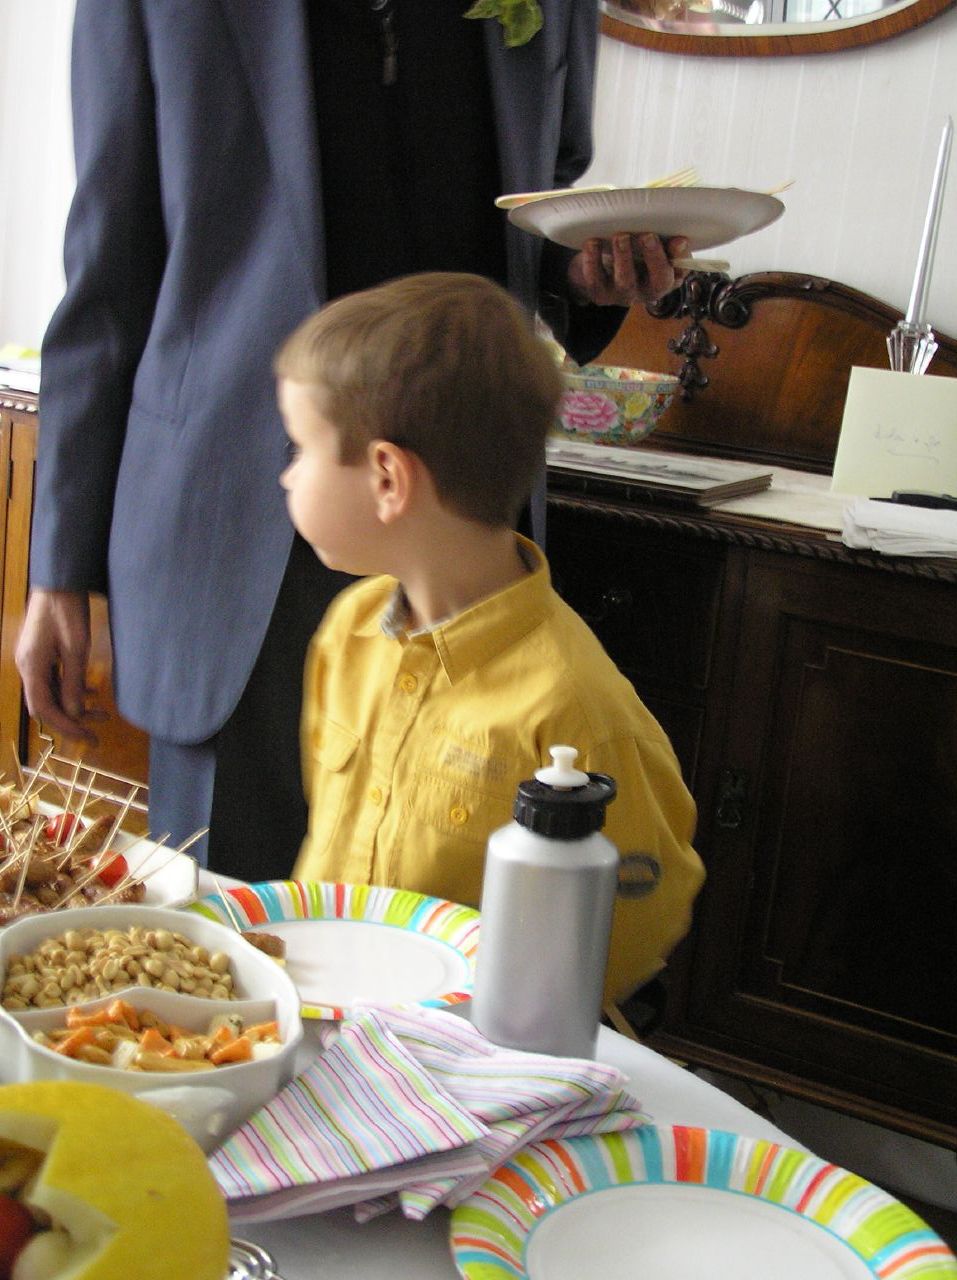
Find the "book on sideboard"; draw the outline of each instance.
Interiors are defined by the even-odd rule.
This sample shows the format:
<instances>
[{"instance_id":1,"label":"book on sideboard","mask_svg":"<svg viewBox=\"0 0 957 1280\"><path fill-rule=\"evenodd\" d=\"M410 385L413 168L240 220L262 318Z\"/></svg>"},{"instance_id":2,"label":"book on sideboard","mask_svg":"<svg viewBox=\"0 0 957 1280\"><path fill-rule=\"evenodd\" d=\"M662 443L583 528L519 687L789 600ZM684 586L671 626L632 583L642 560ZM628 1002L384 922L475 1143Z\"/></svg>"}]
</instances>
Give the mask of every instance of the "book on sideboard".
<instances>
[{"instance_id":1,"label":"book on sideboard","mask_svg":"<svg viewBox=\"0 0 957 1280\"><path fill-rule=\"evenodd\" d=\"M732 498L763 491L771 485L772 471L745 463L669 453L644 449L633 449L550 437L545 446L548 469L603 477L626 482L630 493L669 504L693 507L706 507Z\"/></svg>"}]
</instances>

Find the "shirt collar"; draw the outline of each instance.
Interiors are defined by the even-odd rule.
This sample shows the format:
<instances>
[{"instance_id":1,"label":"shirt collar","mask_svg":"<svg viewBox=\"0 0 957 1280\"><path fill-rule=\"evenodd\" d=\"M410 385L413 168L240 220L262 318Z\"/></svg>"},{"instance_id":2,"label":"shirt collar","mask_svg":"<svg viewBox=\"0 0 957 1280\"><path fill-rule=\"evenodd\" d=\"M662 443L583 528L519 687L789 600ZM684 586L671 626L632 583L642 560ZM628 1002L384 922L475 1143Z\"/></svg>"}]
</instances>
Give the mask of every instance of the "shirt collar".
<instances>
[{"instance_id":1,"label":"shirt collar","mask_svg":"<svg viewBox=\"0 0 957 1280\"><path fill-rule=\"evenodd\" d=\"M404 643L433 644L448 678L453 684L501 652L537 626L546 614L551 583L547 561L537 544L516 533L519 552L531 571L504 589L475 603L452 617L415 632L406 632L408 606L401 584L397 583L377 624L381 632Z\"/></svg>"}]
</instances>

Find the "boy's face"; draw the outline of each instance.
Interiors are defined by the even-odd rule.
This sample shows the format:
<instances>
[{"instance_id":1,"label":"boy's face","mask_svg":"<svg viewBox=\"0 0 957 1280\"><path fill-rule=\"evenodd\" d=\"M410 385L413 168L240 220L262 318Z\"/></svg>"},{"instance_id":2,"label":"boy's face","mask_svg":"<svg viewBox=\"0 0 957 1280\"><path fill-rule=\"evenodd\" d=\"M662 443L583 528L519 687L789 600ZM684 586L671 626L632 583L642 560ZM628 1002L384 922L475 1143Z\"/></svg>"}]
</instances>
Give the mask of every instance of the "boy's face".
<instances>
[{"instance_id":1,"label":"boy's face","mask_svg":"<svg viewBox=\"0 0 957 1280\"><path fill-rule=\"evenodd\" d=\"M280 476L280 483L287 496L287 507L294 526L329 568L362 575L373 570L368 563L368 543L377 528L367 465L363 462L346 465L339 460L339 438L337 428L320 412L321 399L314 388L283 378L278 383L278 400L285 427L293 450L292 460Z\"/></svg>"}]
</instances>

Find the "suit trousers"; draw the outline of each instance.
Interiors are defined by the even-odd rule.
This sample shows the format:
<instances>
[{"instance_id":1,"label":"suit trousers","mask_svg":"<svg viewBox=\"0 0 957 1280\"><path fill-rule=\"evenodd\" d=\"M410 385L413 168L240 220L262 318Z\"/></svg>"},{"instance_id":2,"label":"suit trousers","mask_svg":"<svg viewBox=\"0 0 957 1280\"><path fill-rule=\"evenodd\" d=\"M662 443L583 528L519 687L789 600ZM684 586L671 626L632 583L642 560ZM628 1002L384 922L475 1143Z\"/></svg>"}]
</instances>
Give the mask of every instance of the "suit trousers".
<instances>
[{"instance_id":1,"label":"suit trousers","mask_svg":"<svg viewBox=\"0 0 957 1280\"><path fill-rule=\"evenodd\" d=\"M234 711L216 736L196 744L179 744L154 738L150 742L150 829L155 837L169 830L171 846L208 826L208 836L189 849L201 864L219 873L252 881L288 878L306 831L308 808L303 788L299 735L304 665L307 647L329 602L353 578L325 567L305 541L296 533L269 626L250 678Z\"/></svg>"}]
</instances>

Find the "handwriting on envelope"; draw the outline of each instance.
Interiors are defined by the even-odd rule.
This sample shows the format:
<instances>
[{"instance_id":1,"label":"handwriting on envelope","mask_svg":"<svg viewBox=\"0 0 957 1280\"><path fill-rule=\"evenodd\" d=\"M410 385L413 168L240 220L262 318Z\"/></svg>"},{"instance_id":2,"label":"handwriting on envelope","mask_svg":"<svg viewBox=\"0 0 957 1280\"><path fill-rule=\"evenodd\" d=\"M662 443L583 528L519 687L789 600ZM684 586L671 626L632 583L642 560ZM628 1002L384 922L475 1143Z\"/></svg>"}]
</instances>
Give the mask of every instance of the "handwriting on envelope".
<instances>
[{"instance_id":1,"label":"handwriting on envelope","mask_svg":"<svg viewBox=\"0 0 957 1280\"><path fill-rule=\"evenodd\" d=\"M855 366L851 373L832 479L832 491L866 497L887 497L896 489L923 490L935 493L957 494L957 378L922 375Z\"/></svg>"}]
</instances>

